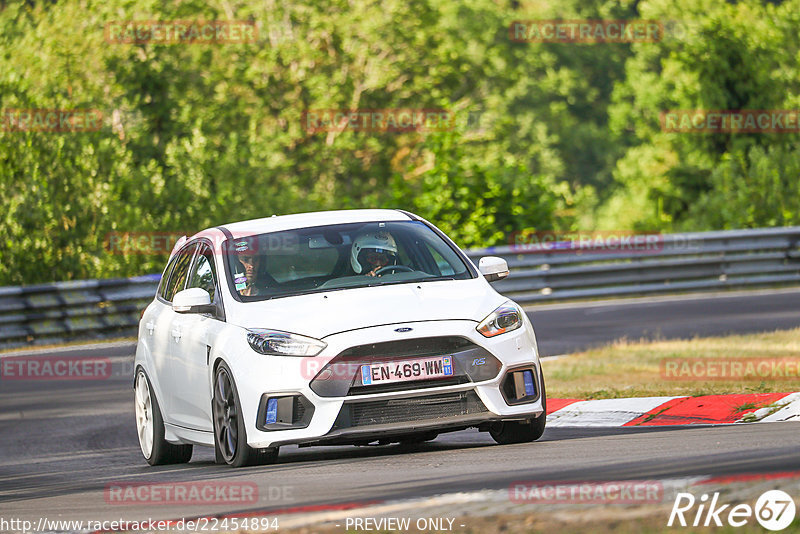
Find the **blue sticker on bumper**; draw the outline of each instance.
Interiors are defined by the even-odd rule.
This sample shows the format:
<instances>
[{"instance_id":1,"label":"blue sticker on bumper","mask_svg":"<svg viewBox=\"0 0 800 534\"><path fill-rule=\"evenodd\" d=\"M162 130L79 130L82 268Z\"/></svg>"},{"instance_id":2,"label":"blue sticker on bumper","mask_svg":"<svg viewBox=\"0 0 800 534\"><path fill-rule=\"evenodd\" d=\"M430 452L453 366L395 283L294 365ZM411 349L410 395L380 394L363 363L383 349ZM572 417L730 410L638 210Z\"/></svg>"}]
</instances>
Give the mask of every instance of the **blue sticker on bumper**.
<instances>
[{"instance_id":1,"label":"blue sticker on bumper","mask_svg":"<svg viewBox=\"0 0 800 534\"><path fill-rule=\"evenodd\" d=\"M277 398L269 398L267 404L267 408L266 419L265 424L272 424L277 422Z\"/></svg>"},{"instance_id":2,"label":"blue sticker on bumper","mask_svg":"<svg viewBox=\"0 0 800 534\"><path fill-rule=\"evenodd\" d=\"M523 372L524 387L526 396L535 396L535 388L533 380L533 375L531 370L527 370Z\"/></svg>"}]
</instances>

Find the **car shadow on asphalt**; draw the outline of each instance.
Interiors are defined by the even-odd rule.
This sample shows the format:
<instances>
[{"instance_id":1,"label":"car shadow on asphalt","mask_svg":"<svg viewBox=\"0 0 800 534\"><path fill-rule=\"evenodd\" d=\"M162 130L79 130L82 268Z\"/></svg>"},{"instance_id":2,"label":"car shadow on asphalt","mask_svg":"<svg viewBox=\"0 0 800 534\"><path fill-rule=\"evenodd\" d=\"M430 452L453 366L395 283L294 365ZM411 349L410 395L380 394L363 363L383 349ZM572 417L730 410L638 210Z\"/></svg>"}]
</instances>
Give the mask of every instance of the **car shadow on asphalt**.
<instances>
[{"instance_id":1,"label":"car shadow on asphalt","mask_svg":"<svg viewBox=\"0 0 800 534\"><path fill-rule=\"evenodd\" d=\"M544 435L537 441L557 441L618 435L621 436L645 433L655 433L707 428L720 425L695 424L693 425L674 425L652 426L608 427L551 427L546 429Z\"/></svg>"},{"instance_id":2,"label":"car shadow on asphalt","mask_svg":"<svg viewBox=\"0 0 800 534\"><path fill-rule=\"evenodd\" d=\"M502 447L494 442L488 433L467 430L439 436L436 440L413 445L402 445L398 444L355 446L349 445L305 447L289 446L282 448L278 459L272 466L277 469L281 466L295 466L306 463L358 460L375 458L447 451ZM712 425L633 427L560 427L547 429L538 442L547 442L613 436L623 437L629 435L682 431L689 429L707 428ZM213 465L213 461L205 462L193 462L192 466ZM532 444L519 444L525 446Z\"/></svg>"}]
</instances>

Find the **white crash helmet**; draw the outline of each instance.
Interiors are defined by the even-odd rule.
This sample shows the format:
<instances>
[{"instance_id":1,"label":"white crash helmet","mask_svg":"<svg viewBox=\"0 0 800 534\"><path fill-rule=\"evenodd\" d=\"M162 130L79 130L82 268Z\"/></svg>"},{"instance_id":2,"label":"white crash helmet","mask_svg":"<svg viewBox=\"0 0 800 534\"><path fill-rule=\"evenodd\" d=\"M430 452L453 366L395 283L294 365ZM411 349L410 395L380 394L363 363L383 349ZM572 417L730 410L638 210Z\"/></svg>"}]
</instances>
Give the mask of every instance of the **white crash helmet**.
<instances>
[{"instance_id":1,"label":"white crash helmet","mask_svg":"<svg viewBox=\"0 0 800 534\"><path fill-rule=\"evenodd\" d=\"M364 257L367 252L387 253L391 258L389 264L396 264L398 249L394 238L387 232L382 229L377 231L371 231L360 234L353 242L351 249L351 265L355 273L359 274L363 271L364 261Z\"/></svg>"}]
</instances>

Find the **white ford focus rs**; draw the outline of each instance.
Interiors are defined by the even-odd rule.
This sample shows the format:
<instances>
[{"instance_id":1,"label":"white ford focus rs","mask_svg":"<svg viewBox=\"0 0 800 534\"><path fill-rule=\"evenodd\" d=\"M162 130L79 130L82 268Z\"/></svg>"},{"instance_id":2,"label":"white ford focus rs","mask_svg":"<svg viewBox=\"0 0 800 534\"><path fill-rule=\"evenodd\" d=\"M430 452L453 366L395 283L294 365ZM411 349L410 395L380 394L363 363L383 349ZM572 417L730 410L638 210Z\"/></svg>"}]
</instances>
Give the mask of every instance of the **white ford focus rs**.
<instances>
[{"instance_id":1,"label":"white ford focus rs","mask_svg":"<svg viewBox=\"0 0 800 534\"><path fill-rule=\"evenodd\" d=\"M189 462L193 445L214 446L217 462L237 466L274 461L281 445L325 445L423 442L439 434L474 427L487 432L500 444L538 440L545 428L545 390L533 327L518 305L497 293L488 283L508 276L507 262L494 256L481 259L478 267L436 227L411 213L392 210L351 210L280 216L225 225L203 231L175 245L155 297L141 317L135 361L135 407L138 435L143 455L150 465Z\"/></svg>"}]
</instances>

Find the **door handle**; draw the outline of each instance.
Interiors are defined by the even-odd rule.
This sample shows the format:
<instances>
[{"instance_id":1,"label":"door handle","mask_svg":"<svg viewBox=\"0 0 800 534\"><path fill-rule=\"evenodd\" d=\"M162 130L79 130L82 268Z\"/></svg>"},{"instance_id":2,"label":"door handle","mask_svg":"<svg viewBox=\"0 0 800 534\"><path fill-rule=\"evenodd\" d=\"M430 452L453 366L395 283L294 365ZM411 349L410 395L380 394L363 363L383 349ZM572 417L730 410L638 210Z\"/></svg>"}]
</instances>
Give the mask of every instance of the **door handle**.
<instances>
[{"instance_id":1,"label":"door handle","mask_svg":"<svg viewBox=\"0 0 800 534\"><path fill-rule=\"evenodd\" d=\"M171 332L172 336L175 340L176 342L181 339L182 334L181 329L177 328L173 328Z\"/></svg>"}]
</instances>

